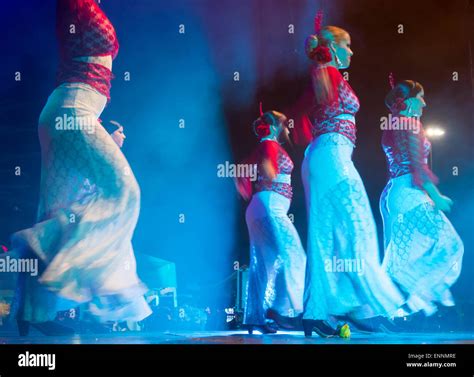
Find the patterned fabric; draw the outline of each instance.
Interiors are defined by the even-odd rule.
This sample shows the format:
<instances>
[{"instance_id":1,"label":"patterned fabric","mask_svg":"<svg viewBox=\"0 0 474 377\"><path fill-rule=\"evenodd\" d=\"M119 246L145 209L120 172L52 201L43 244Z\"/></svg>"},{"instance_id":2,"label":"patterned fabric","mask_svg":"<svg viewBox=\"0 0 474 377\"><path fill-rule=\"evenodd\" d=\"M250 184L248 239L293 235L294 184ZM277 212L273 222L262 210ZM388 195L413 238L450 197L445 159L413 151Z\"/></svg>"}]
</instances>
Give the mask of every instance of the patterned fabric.
<instances>
[{"instance_id":1,"label":"patterned fabric","mask_svg":"<svg viewBox=\"0 0 474 377\"><path fill-rule=\"evenodd\" d=\"M84 56L102 56L111 55L113 59L117 56L119 46L115 30L109 19L94 0L57 0L57 33L59 41L61 58L68 59Z\"/></svg>"},{"instance_id":2,"label":"patterned fabric","mask_svg":"<svg viewBox=\"0 0 474 377\"><path fill-rule=\"evenodd\" d=\"M260 143L258 150L257 156L258 172L258 178L255 187L255 192L266 191L273 191L282 195L289 199L292 199L292 188L291 184L272 181L264 175L263 170L261 166L264 159L266 159L273 164L277 174L284 174L291 175L294 168L294 164L288 154L277 142L271 140L267 140ZM273 159L272 155L276 155L276 161L272 161Z\"/></svg>"},{"instance_id":3,"label":"patterned fabric","mask_svg":"<svg viewBox=\"0 0 474 377\"><path fill-rule=\"evenodd\" d=\"M286 183L272 182L265 180L266 181L261 181L257 182L255 191L257 192L264 191L272 191L284 196L289 199L292 199L293 194L291 185Z\"/></svg>"},{"instance_id":4,"label":"patterned fabric","mask_svg":"<svg viewBox=\"0 0 474 377\"><path fill-rule=\"evenodd\" d=\"M436 302L446 306L453 306L454 302L449 288L453 285L460 275L464 249L462 241L452 225L443 212L436 209L428 195L413 184L414 179L411 173L390 179L382 194L380 201L380 209L383 218L385 254L383 266L392 279L400 286L408 297L407 304L413 313L423 310L426 315L432 315L437 309Z\"/></svg>"},{"instance_id":5,"label":"patterned fabric","mask_svg":"<svg viewBox=\"0 0 474 377\"><path fill-rule=\"evenodd\" d=\"M111 80L115 77L110 70L100 64L88 63L70 60L72 61L65 61L61 62L57 77L57 84L81 82L89 85L105 96L109 101L110 99Z\"/></svg>"},{"instance_id":6,"label":"patterned fabric","mask_svg":"<svg viewBox=\"0 0 474 377\"><path fill-rule=\"evenodd\" d=\"M136 274L136 263L131 241L140 210L140 189L126 159L119 148L97 120L106 105L106 98L85 84L62 84L53 91L41 114L38 129L40 138L42 158L40 200L36 224L32 227L15 233L12 237L12 247L30 253L41 262L40 276L21 275L17 298L18 317L33 322L41 322L55 319L57 310L67 309L60 298L68 299L72 308L79 303L87 303L91 313L101 321L114 320L141 320L152 313L142 295L146 290ZM91 122L92 128L57 129L57 117L71 119ZM81 190L87 177L91 190Z\"/></svg>"},{"instance_id":7,"label":"patterned fabric","mask_svg":"<svg viewBox=\"0 0 474 377\"><path fill-rule=\"evenodd\" d=\"M432 172L428 166L427 161L431 148L431 144L425 135L421 122L412 118L399 117L401 118L392 118L394 123L396 121L400 124L413 124L413 129L395 130L397 129L384 130L382 138L382 146L386 155L390 176L391 178L395 178L405 174L412 174L414 184L421 188L425 182L429 181L437 183L437 178Z\"/></svg>"},{"instance_id":8,"label":"patterned fabric","mask_svg":"<svg viewBox=\"0 0 474 377\"><path fill-rule=\"evenodd\" d=\"M336 118L333 118L321 123L320 123L313 127L312 134L314 138L326 133L339 133L343 135L349 139L354 145L356 141L356 127L354 123L350 121Z\"/></svg>"},{"instance_id":9,"label":"patterned fabric","mask_svg":"<svg viewBox=\"0 0 474 377\"><path fill-rule=\"evenodd\" d=\"M246 219L250 240L250 263L244 317L244 324L261 325L265 323L268 308L272 309L283 316L294 317L302 313L306 256L296 229L287 214L290 204L289 199L272 191L264 191L254 194L246 212Z\"/></svg>"},{"instance_id":10,"label":"patterned fabric","mask_svg":"<svg viewBox=\"0 0 474 377\"><path fill-rule=\"evenodd\" d=\"M314 137L327 133L335 132L340 133L349 138L354 145L356 141L356 124L348 120L337 119L337 115L347 114L355 116L359 109L360 105L358 98L348 83L336 68L329 66L325 67L333 80L336 92L334 101L322 104L316 104L310 114L313 126L312 133Z\"/></svg>"},{"instance_id":11,"label":"patterned fabric","mask_svg":"<svg viewBox=\"0 0 474 377\"><path fill-rule=\"evenodd\" d=\"M57 0L57 22L56 29L59 43L61 62L57 78L58 85L65 82L81 82L89 84L110 100L110 82L113 77L109 69L98 64L74 61L74 57L103 56L111 55L113 60L117 56L119 45L115 30L110 21L94 0Z\"/></svg>"},{"instance_id":12,"label":"patterned fabric","mask_svg":"<svg viewBox=\"0 0 474 377\"><path fill-rule=\"evenodd\" d=\"M302 174L305 192L308 218L307 264L304 300L304 318L309 319L329 320L332 315L349 315L358 318L367 318L379 315L393 315L403 302L403 298L396 287L381 267L379 253L376 228L369 201L362 181L351 159L354 146L346 137L337 133L326 133L314 140L306 150L302 168Z\"/></svg>"}]
</instances>

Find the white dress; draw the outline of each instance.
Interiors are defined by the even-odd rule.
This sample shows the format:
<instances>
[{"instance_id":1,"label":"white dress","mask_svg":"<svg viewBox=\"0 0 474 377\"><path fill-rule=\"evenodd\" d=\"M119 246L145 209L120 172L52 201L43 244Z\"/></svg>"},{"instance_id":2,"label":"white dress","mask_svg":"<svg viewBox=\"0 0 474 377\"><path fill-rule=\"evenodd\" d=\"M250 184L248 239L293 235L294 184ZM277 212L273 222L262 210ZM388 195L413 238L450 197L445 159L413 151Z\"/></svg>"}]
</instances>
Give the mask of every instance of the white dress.
<instances>
[{"instance_id":1,"label":"white dress","mask_svg":"<svg viewBox=\"0 0 474 377\"><path fill-rule=\"evenodd\" d=\"M306 255L295 227L288 216L290 205L291 179L290 175L294 165L285 151L279 147L280 151L278 162L280 173L272 182L259 182L267 187L261 191L255 192L246 211L246 219L250 241L250 263L247 290L247 298L244 315L244 323L251 325L261 325L265 324L268 309L272 309L282 316L289 317L295 317L301 314L303 310L304 279L306 260ZM272 140L265 143L274 143Z\"/></svg>"},{"instance_id":2,"label":"white dress","mask_svg":"<svg viewBox=\"0 0 474 377\"><path fill-rule=\"evenodd\" d=\"M304 319L328 320L334 315L350 315L360 319L381 315L392 316L403 302L403 297L381 266L375 223L364 185L351 159L354 146L349 139L338 133L325 133L316 138L306 150L302 168L302 174L306 197L308 221L308 240L307 253L308 257L304 303Z\"/></svg>"},{"instance_id":3,"label":"white dress","mask_svg":"<svg viewBox=\"0 0 474 377\"><path fill-rule=\"evenodd\" d=\"M460 276L464 249L463 243L453 226L444 213L436 208L427 193L419 187L422 181L428 179L433 180L437 179L428 168L427 161L431 145L425 136L420 122L417 134L407 130L391 131L384 131L383 144L392 177L388 182L380 198L380 207L384 224L384 233L385 255L383 263L384 268L390 276L401 288L407 296L407 305L411 313L422 311L427 315L432 315L437 309L436 302L446 306L454 306L454 301L450 289Z\"/></svg>"},{"instance_id":4,"label":"white dress","mask_svg":"<svg viewBox=\"0 0 474 377\"><path fill-rule=\"evenodd\" d=\"M106 131L97 120L106 105L106 98L85 83L71 83L58 86L50 96L41 114L38 127L41 146L42 161L40 199L37 222L33 227L15 233L12 237L12 247L38 259L41 265L39 278L21 273L15 305L18 318L34 322L41 322L54 319L57 310L64 309L63 303L87 303L91 313L101 321L116 320L142 320L152 312L142 296L146 289L137 276L136 263L131 241L140 210L140 189L125 157ZM86 178L97 188L78 200L78 195ZM68 119L73 128L67 129L59 127L58 119Z\"/></svg>"}]
</instances>

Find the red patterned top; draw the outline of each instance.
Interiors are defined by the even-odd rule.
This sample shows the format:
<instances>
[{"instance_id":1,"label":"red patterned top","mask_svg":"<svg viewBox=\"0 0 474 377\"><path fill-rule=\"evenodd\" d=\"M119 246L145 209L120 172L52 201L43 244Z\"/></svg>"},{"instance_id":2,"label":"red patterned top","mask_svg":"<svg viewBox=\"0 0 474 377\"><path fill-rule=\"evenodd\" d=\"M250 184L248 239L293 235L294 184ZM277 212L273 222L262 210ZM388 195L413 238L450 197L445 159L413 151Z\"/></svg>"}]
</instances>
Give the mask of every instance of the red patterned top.
<instances>
[{"instance_id":1,"label":"red patterned top","mask_svg":"<svg viewBox=\"0 0 474 377\"><path fill-rule=\"evenodd\" d=\"M402 129L398 129L384 130L382 138L382 146L386 155L390 176L392 178L398 177L410 173L413 175L413 184L421 188L425 182L430 181L436 184L438 180L426 163L430 152L431 144L425 135L421 122L413 118L399 117L392 118L392 119L392 125L395 120L399 124L409 124L413 127Z\"/></svg>"},{"instance_id":2,"label":"red patterned top","mask_svg":"<svg viewBox=\"0 0 474 377\"><path fill-rule=\"evenodd\" d=\"M72 58L92 56L106 56L111 55L113 60L117 56L119 45L115 30L110 21L94 0L57 0L57 21L56 30L59 43L61 61L57 79L58 85L67 82L80 82L88 84L110 99L110 92L112 73L108 68L100 64L76 61Z\"/></svg>"},{"instance_id":3,"label":"red patterned top","mask_svg":"<svg viewBox=\"0 0 474 377\"><path fill-rule=\"evenodd\" d=\"M258 167L258 177L255 186L255 192L266 191L273 191L282 195L292 200L292 189L291 184L273 181L265 175L262 168L262 163L266 160L272 165L277 175L278 174L282 174L291 175L294 165L291 159L287 153L276 141L270 140L266 140L261 142L257 148L255 155L255 159Z\"/></svg>"},{"instance_id":4,"label":"red patterned top","mask_svg":"<svg viewBox=\"0 0 474 377\"><path fill-rule=\"evenodd\" d=\"M310 113L310 117L312 125L312 133L314 137L327 133L335 132L343 135L350 139L354 145L356 141L356 126L354 122L344 119L338 119L337 116L343 114L355 116L359 109L360 105L358 98L346 80L345 81L338 69L328 65L326 68L331 81L335 89L336 94L334 100L330 102L321 104L316 104Z\"/></svg>"}]
</instances>

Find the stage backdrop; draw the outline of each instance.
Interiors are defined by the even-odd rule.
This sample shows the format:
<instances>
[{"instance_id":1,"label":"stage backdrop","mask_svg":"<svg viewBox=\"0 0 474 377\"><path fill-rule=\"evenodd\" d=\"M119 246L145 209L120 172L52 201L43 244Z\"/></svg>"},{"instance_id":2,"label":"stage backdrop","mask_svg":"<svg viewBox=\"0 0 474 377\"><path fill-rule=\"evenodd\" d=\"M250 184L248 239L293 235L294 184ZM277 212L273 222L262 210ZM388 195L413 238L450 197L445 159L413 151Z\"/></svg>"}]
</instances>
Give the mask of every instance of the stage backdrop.
<instances>
[{"instance_id":1,"label":"stage backdrop","mask_svg":"<svg viewBox=\"0 0 474 377\"><path fill-rule=\"evenodd\" d=\"M469 18L473 16L467 1L405 0L385 2L369 0L340 0L336 1L294 0L101 0L102 6L116 27L121 47L113 68L112 100L102 116L104 120L114 119L124 124L127 137L123 151L129 160L142 189L142 210L133 241L136 251L176 262L179 292L199 295L201 305L227 305L231 300L229 279L237 260L242 265L248 263L248 236L244 218L245 204L237 195L231 177L218 178L218 164L234 163L245 157L256 144L250 125L258 115L258 104L261 100L265 109L286 110L300 96L308 84L308 62L304 52L304 39L313 29L314 12L321 7L325 13L324 23L342 26L350 32L354 54L348 80L361 100L361 109L357 117L358 140L353 159L364 180L380 232L378 198L386 182L386 164L380 145L380 117L386 115L383 99L388 90L387 74L392 71L398 79L410 78L424 84L428 106L423 119L425 125L434 124L446 129L445 137L434 141L433 169L440 178L442 191L456 202L453 211L449 216L464 241L466 250L462 276L453 289L458 306L447 314L443 312L431 322L451 328L474 328L472 229L474 202L472 193L474 170L472 146L473 139L473 33ZM1 6L0 24L3 46L0 75L1 175L0 242L8 244L9 233L32 224L36 212L39 178L39 147L36 130L38 115L52 89L58 60L54 30L55 0L25 0ZM303 153L303 147L285 145L297 165L293 176L295 196L290 211L305 245L306 233L304 199L299 171ZM15 80L17 71L21 73L21 80ZM19 166L22 174L14 175Z\"/></svg>"}]
</instances>

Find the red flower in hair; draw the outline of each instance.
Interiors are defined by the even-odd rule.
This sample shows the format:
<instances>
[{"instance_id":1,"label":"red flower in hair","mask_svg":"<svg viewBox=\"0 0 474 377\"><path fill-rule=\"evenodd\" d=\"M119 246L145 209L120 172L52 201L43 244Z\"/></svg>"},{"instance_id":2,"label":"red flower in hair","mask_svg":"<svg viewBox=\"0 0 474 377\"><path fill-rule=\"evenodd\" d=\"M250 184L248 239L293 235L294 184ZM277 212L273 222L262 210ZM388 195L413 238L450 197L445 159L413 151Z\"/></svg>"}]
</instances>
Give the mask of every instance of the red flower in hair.
<instances>
[{"instance_id":1,"label":"red flower in hair","mask_svg":"<svg viewBox=\"0 0 474 377\"><path fill-rule=\"evenodd\" d=\"M324 46L318 46L312 53L313 58L319 63L322 64L328 63L332 60L332 56L330 51L328 47Z\"/></svg>"},{"instance_id":2,"label":"red flower in hair","mask_svg":"<svg viewBox=\"0 0 474 377\"><path fill-rule=\"evenodd\" d=\"M255 130L259 138L262 138L270 135L270 125L265 123L262 123L258 125Z\"/></svg>"},{"instance_id":3,"label":"red flower in hair","mask_svg":"<svg viewBox=\"0 0 474 377\"><path fill-rule=\"evenodd\" d=\"M404 103L405 99L404 98L398 97L395 101L390 108L390 109L392 112L393 113L399 113L407 108L407 106L405 102Z\"/></svg>"}]
</instances>

